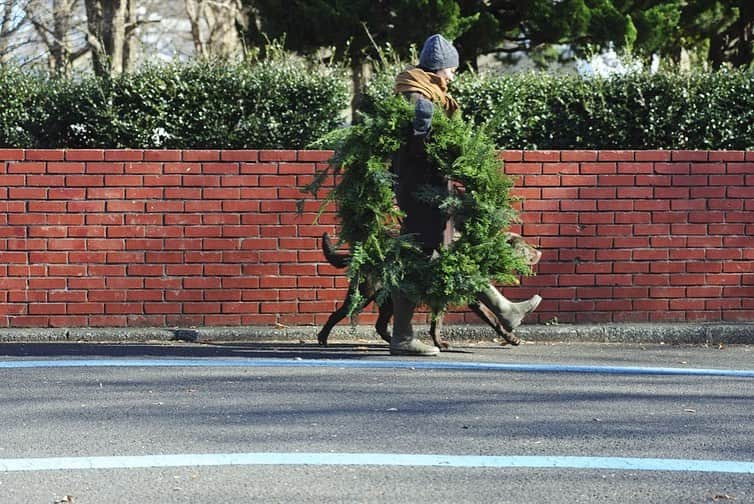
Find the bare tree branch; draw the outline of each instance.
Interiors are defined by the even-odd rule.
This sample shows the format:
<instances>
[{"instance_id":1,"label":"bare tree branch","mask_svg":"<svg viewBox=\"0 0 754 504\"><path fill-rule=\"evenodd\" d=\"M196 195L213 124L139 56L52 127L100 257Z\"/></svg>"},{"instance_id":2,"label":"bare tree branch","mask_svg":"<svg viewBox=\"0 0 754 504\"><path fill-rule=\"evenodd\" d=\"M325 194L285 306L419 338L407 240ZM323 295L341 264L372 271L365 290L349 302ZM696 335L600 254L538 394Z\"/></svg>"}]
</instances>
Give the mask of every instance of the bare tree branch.
<instances>
[{"instance_id":1,"label":"bare tree branch","mask_svg":"<svg viewBox=\"0 0 754 504\"><path fill-rule=\"evenodd\" d=\"M26 16L25 5L22 1L21 5L17 6L16 2L5 1L0 3L0 62L5 62L10 54L19 45L12 42L15 35L21 30L28 20ZM17 10L20 6L22 10ZM17 14L22 13L22 15Z\"/></svg>"},{"instance_id":2,"label":"bare tree branch","mask_svg":"<svg viewBox=\"0 0 754 504\"><path fill-rule=\"evenodd\" d=\"M78 53L81 49L73 49L71 42L78 29L78 22L76 18L79 0L28 0L23 7L27 18L40 42L45 46L48 63L48 67L53 73L66 74L70 72L74 59L71 54Z\"/></svg>"},{"instance_id":3,"label":"bare tree branch","mask_svg":"<svg viewBox=\"0 0 754 504\"><path fill-rule=\"evenodd\" d=\"M144 25L151 24L158 24L162 22L162 19L159 18L155 19L139 19L133 20L127 23L125 27L126 34L129 35L134 32L140 27Z\"/></svg>"},{"instance_id":4,"label":"bare tree branch","mask_svg":"<svg viewBox=\"0 0 754 504\"><path fill-rule=\"evenodd\" d=\"M242 43L235 24L242 25L248 22L247 15L241 0L184 0L185 10L190 23L191 38L197 55L201 57L215 56L228 57L241 53Z\"/></svg>"}]
</instances>

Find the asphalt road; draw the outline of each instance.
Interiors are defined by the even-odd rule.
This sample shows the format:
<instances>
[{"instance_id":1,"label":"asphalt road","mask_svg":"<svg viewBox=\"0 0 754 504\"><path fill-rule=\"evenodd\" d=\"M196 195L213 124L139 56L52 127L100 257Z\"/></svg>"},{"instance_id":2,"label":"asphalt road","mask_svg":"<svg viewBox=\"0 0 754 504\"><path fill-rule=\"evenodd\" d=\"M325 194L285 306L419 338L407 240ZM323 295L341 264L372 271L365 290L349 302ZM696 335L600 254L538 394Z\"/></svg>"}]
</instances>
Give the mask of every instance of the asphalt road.
<instances>
[{"instance_id":1,"label":"asphalt road","mask_svg":"<svg viewBox=\"0 0 754 504\"><path fill-rule=\"evenodd\" d=\"M400 367L411 360L389 357L383 346L370 343L337 345L323 349L312 345L280 344L187 345L0 344L0 500L11 503L328 502L523 502L528 503L625 502L754 502L754 348L746 346L716 347L646 346L583 344L532 344L514 348L477 345L429 359L430 365L457 365L456 369ZM642 374L635 369L721 370L750 371L740 375ZM492 367L499 364L534 364L532 371ZM70 462L89 464L95 469L65 469ZM425 455L419 462L405 462L402 457ZM271 456L286 456L285 462L270 462ZM594 366L589 373L572 366ZM482 371L462 366L487 365Z\"/></svg>"}]
</instances>

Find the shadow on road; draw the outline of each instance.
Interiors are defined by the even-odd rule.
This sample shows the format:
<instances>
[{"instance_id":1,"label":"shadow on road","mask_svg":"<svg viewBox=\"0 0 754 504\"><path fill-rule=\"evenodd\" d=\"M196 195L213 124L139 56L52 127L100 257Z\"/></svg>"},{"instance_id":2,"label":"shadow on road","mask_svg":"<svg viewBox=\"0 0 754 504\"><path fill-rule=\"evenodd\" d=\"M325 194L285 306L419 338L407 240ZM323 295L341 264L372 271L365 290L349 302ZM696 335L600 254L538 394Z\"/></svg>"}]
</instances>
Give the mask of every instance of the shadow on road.
<instances>
[{"instance_id":1,"label":"shadow on road","mask_svg":"<svg viewBox=\"0 0 754 504\"><path fill-rule=\"evenodd\" d=\"M323 347L316 344L287 342L279 343L246 343L194 344L179 342L175 343L140 344L62 343L9 343L0 345L0 356L13 357L98 357L121 358L146 357L179 358L293 358L316 359L357 359L388 354L386 345L378 345L336 344Z\"/></svg>"},{"instance_id":2,"label":"shadow on road","mask_svg":"<svg viewBox=\"0 0 754 504\"><path fill-rule=\"evenodd\" d=\"M155 357L166 358L263 358L340 359L363 359L389 356L387 345L379 343L369 344L344 343L340 344L331 344L325 347L312 343L281 342L277 343L262 342L256 343L201 343L166 342L154 344L126 343L119 344L109 343L10 343L0 344L0 357L35 357L44 358L67 357L96 357L119 358ZM453 353L466 353L461 350L453 349Z\"/></svg>"}]
</instances>

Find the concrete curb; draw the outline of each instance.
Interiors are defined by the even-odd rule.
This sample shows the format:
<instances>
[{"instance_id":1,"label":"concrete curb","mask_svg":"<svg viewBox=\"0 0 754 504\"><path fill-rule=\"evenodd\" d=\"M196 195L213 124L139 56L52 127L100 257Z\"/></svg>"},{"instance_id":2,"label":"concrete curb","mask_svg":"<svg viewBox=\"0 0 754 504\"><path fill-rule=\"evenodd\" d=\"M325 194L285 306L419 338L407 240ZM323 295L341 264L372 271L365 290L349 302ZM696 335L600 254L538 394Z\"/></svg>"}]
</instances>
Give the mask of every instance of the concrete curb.
<instances>
[{"instance_id":1,"label":"concrete curb","mask_svg":"<svg viewBox=\"0 0 754 504\"><path fill-rule=\"evenodd\" d=\"M184 341L191 342L257 342L278 341L315 342L319 327L307 326L281 327L246 326L242 327L162 328L56 328L0 329L0 343L19 342L95 342L122 343ZM669 344L754 344L754 323L702 323L696 324L664 323L660 324L539 325L524 325L517 330L517 334L525 341L560 342L577 342ZM444 327L443 337L450 341L464 341L473 342L492 341L498 337L487 326L454 325ZM335 329L329 338L331 342L342 341L375 340L376 336L372 326L342 326ZM427 326L420 326L416 328L418 334L426 334Z\"/></svg>"}]
</instances>

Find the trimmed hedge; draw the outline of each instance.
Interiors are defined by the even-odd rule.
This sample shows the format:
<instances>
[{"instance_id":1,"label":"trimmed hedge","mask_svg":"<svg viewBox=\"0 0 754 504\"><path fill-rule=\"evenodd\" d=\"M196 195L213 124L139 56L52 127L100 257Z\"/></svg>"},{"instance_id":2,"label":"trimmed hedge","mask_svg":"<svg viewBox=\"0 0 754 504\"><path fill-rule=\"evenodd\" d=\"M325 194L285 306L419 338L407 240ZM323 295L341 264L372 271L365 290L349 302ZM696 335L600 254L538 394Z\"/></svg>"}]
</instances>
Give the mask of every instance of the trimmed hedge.
<instances>
[{"instance_id":1,"label":"trimmed hedge","mask_svg":"<svg viewBox=\"0 0 754 504\"><path fill-rule=\"evenodd\" d=\"M239 64L201 62L150 67L111 80L87 76L75 80L50 78L0 66L0 145L31 148L91 148L95 147L168 148L180 149L195 148L301 148L342 124L343 111L348 105L348 80L336 70L323 67L313 70L301 62L292 60Z\"/></svg>"},{"instance_id":2,"label":"trimmed hedge","mask_svg":"<svg viewBox=\"0 0 754 504\"><path fill-rule=\"evenodd\" d=\"M32 145L31 137L25 127L30 121L30 117L34 115L31 105L35 100L39 92L38 76L26 75L13 67L0 65L0 146L26 147Z\"/></svg>"},{"instance_id":3,"label":"trimmed hedge","mask_svg":"<svg viewBox=\"0 0 754 504\"><path fill-rule=\"evenodd\" d=\"M725 70L717 72L678 74L663 73L652 75L644 73L613 77L608 79L533 74L492 78L463 78L456 85L456 94L466 113L478 123L487 123L489 133L500 148L563 149L750 149L754 146L754 77L750 72Z\"/></svg>"},{"instance_id":4,"label":"trimmed hedge","mask_svg":"<svg viewBox=\"0 0 754 504\"><path fill-rule=\"evenodd\" d=\"M679 149L742 150L754 148L754 75L748 71L722 70L713 72L647 74L639 73L607 78L586 78L538 73L486 76L464 73L451 86L451 91L461 104L464 115L478 124L485 124L487 133L500 149ZM392 76L384 74L373 81L367 92L371 100L379 99L392 91Z\"/></svg>"},{"instance_id":5,"label":"trimmed hedge","mask_svg":"<svg viewBox=\"0 0 754 504\"><path fill-rule=\"evenodd\" d=\"M35 148L92 148L96 147L169 148L302 148L343 124L343 112L348 106L349 78L332 67L313 68L295 59L240 64L198 63L148 67L138 72L110 80L86 76L73 80L59 80L0 65L0 146ZM538 73L486 76L466 72L450 87L460 102L465 116L486 127L487 133L500 149L754 149L754 77L751 72L725 69L717 72L632 74L604 79ZM386 65L365 91L371 101L392 94L392 81L400 66Z\"/></svg>"}]
</instances>

